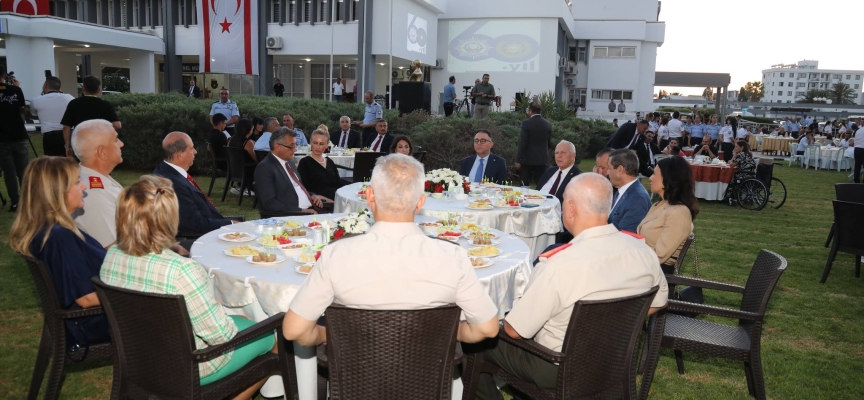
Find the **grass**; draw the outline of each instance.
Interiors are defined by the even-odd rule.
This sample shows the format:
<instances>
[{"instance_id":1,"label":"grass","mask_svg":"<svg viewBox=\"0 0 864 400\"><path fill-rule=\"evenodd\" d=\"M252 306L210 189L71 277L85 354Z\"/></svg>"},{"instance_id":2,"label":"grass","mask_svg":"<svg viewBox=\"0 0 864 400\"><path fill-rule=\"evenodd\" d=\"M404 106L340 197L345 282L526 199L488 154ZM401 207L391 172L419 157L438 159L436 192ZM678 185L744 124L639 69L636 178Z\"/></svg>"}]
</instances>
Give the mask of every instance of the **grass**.
<instances>
[{"instance_id":1,"label":"grass","mask_svg":"<svg viewBox=\"0 0 864 400\"><path fill-rule=\"evenodd\" d=\"M738 284L745 283L751 265L760 249L770 249L784 256L790 263L769 304L762 346L767 393L772 399L857 399L864 390L864 381L859 377L864 368L864 351L860 331L864 318L862 282L854 277L854 257L844 254L839 254L827 284L818 283L828 252L823 246L833 216L830 200L834 198L833 183L847 182L847 172L805 170L784 166L775 168L775 175L787 184L789 199L781 209L753 212L715 202L700 202L701 211L695 222L696 244L685 264L684 274L693 274L693 255L697 250L701 276L708 279ZM0 398L24 398L28 389L42 324L39 305L26 265L6 246L0 246L0 275L3 289L0 293L0 393ZM748 399L743 364L685 353L687 374L678 376L671 352L663 351L652 391L651 399ZM67 375L62 392L63 399L103 399L109 396L112 366L104 364L96 368L83 369L76 365ZM225 203L219 202L223 180L219 180L214 190L214 199L222 214L244 214L249 218L257 217L257 212L251 209L251 199L245 197L243 207L236 207L237 196L229 194ZM737 307L738 297L706 291L706 303ZM4 243L15 214L0 211L0 238ZM146 171L123 171L114 172L115 179L127 186ZM199 184L206 189L210 179L198 177ZM583 171L592 169L591 161L580 164ZM34 136L36 147L41 149L41 142Z\"/></svg>"}]
</instances>

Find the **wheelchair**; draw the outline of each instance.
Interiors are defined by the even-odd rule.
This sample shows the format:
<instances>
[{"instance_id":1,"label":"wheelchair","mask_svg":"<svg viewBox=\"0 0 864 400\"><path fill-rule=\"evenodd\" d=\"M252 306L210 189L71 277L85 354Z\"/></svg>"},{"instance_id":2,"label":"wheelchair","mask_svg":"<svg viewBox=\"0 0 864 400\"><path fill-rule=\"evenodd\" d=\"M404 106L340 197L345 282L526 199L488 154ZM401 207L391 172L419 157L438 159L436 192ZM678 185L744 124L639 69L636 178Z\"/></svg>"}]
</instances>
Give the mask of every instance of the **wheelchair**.
<instances>
[{"instance_id":1,"label":"wheelchair","mask_svg":"<svg viewBox=\"0 0 864 400\"><path fill-rule=\"evenodd\" d=\"M733 187L730 200L730 205L734 198L742 208L753 211L757 211L761 210L768 205L775 209L779 209L785 202L787 198L787 192L785 184L779 179L773 176L773 167L781 163L775 163L767 164L758 162L756 172L742 179L733 179Z\"/></svg>"}]
</instances>

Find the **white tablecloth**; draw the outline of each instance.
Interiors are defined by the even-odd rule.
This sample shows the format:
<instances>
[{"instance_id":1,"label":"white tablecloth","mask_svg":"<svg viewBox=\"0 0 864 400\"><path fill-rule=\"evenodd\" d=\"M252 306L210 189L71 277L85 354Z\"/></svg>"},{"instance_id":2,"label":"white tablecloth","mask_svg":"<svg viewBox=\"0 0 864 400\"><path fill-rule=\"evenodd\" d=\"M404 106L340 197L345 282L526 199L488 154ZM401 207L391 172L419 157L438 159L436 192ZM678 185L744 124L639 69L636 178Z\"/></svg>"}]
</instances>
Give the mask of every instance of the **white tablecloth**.
<instances>
[{"instance_id":1,"label":"white tablecloth","mask_svg":"<svg viewBox=\"0 0 864 400\"><path fill-rule=\"evenodd\" d=\"M695 182L695 194L697 198L712 201L717 201L722 200L729 184L721 182Z\"/></svg>"},{"instance_id":2,"label":"white tablecloth","mask_svg":"<svg viewBox=\"0 0 864 400\"><path fill-rule=\"evenodd\" d=\"M836 169L839 154L843 152L845 149L838 147L829 146L825 147L821 147L820 152L820 168L827 169Z\"/></svg>"},{"instance_id":3,"label":"white tablecloth","mask_svg":"<svg viewBox=\"0 0 864 400\"><path fill-rule=\"evenodd\" d=\"M325 153L324 156L329 158L333 160L336 165L338 165L349 168L354 168L355 155L344 155L338 156ZM343 169L339 169L340 177L345 178L353 178L353 171ZM300 160L305 157L309 154L295 154L294 159L297 164Z\"/></svg>"},{"instance_id":4,"label":"white tablecloth","mask_svg":"<svg viewBox=\"0 0 864 400\"><path fill-rule=\"evenodd\" d=\"M561 231L563 227L561 219L561 206L557 198L551 197L538 207L530 208L495 208L491 210L472 210L467 208L467 204L472 199L447 201L428 196L425 204L419 214L439 218L446 218L448 213L460 218L460 222L469 222L499 230L519 237L530 247L532 260L554 241L555 234ZM357 196L359 188L363 183L354 183L337 189L334 208L335 212L353 212L361 208L367 208L367 203Z\"/></svg>"},{"instance_id":5,"label":"white tablecloth","mask_svg":"<svg viewBox=\"0 0 864 400\"><path fill-rule=\"evenodd\" d=\"M306 277L293 271L298 264L290 259L279 265L263 267L249 264L242 258L230 257L223 254L224 249L240 245L218 239L219 234L227 232L245 232L259 236L257 221L250 222L224 227L204 235L193 244L190 256L200 263L208 272L213 282L216 299L232 314L242 315L256 321L260 321L276 313L286 311ZM500 247L503 252L491 267L475 270L482 285L499 310L499 319L511 309L515 300L523 294L532 270L530 250L522 240L494 229L489 230L501 237ZM301 400L317 399L315 349L295 345L295 359ZM416 216L416 222L434 222L434 217ZM304 223L312 221L312 216L295 218ZM281 383L277 380L264 387L281 387ZM335 220L345 214L334 214L327 217ZM469 247L463 239L459 241L463 247ZM254 241L246 244L257 245Z\"/></svg>"}]
</instances>

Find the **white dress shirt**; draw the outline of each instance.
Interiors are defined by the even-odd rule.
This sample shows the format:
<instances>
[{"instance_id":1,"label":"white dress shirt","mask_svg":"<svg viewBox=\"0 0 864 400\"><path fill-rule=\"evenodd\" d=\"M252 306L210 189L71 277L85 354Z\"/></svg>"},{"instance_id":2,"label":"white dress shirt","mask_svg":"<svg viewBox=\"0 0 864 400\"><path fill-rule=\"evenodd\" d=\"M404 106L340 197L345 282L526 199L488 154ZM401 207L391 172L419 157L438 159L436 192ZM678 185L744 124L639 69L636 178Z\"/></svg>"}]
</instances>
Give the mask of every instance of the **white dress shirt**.
<instances>
[{"instance_id":1,"label":"white dress shirt","mask_svg":"<svg viewBox=\"0 0 864 400\"><path fill-rule=\"evenodd\" d=\"M67 107L68 103L74 99L70 94L57 92L50 92L35 98L31 100L31 113L39 119L42 133L57 131L62 131L63 125L60 123Z\"/></svg>"},{"instance_id":2,"label":"white dress shirt","mask_svg":"<svg viewBox=\"0 0 864 400\"><path fill-rule=\"evenodd\" d=\"M468 177L470 182L474 182L474 178L481 159L484 160L483 170L480 175L485 177L485 169L488 168L489 158L489 153L487 156L483 157L476 156Z\"/></svg>"},{"instance_id":3,"label":"white dress shirt","mask_svg":"<svg viewBox=\"0 0 864 400\"><path fill-rule=\"evenodd\" d=\"M864 127L862 127L857 130L854 135L854 147L857 148L864 148Z\"/></svg>"},{"instance_id":4,"label":"white dress shirt","mask_svg":"<svg viewBox=\"0 0 864 400\"><path fill-rule=\"evenodd\" d=\"M543 187L539 189L541 192L550 194L555 196L555 193L551 193L550 191L556 179L560 172L560 178L562 182L572 168L574 166L572 165L566 169L560 170L555 172L549 180L545 183ZM562 188L561 187L561 182L558 183L558 189Z\"/></svg>"},{"instance_id":5,"label":"white dress shirt","mask_svg":"<svg viewBox=\"0 0 864 400\"><path fill-rule=\"evenodd\" d=\"M682 138L682 131L685 124L679 119L674 119L674 118L668 122L667 127L668 133L670 138Z\"/></svg>"}]
</instances>

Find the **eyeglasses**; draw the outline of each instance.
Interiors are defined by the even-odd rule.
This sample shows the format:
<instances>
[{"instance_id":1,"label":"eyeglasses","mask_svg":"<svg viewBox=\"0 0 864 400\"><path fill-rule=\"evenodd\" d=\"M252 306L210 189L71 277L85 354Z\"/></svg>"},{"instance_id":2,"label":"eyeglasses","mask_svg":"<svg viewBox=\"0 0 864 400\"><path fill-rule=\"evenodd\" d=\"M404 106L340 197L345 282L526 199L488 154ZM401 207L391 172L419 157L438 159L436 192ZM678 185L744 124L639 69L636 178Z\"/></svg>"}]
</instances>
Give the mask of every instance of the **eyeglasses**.
<instances>
[{"instance_id":1,"label":"eyeglasses","mask_svg":"<svg viewBox=\"0 0 864 400\"><path fill-rule=\"evenodd\" d=\"M279 143L275 143L278 144L280 146L284 147L290 150L298 149L296 148L299 147L295 144L290 145L290 146Z\"/></svg>"},{"instance_id":2,"label":"eyeglasses","mask_svg":"<svg viewBox=\"0 0 864 400\"><path fill-rule=\"evenodd\" d=\"M475 139L473 142L476 144L481 144L492 143L492 141L491 140L483 139Z\"/></svg>"}]
</instances>

